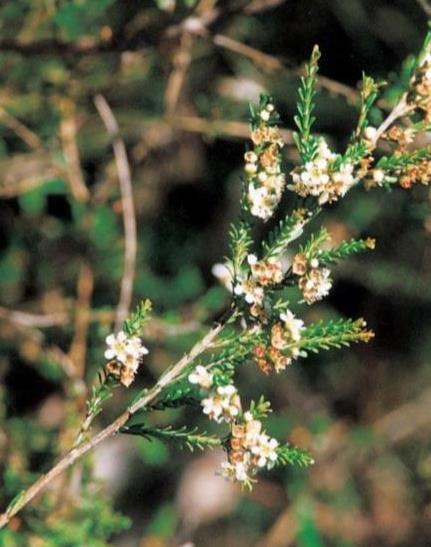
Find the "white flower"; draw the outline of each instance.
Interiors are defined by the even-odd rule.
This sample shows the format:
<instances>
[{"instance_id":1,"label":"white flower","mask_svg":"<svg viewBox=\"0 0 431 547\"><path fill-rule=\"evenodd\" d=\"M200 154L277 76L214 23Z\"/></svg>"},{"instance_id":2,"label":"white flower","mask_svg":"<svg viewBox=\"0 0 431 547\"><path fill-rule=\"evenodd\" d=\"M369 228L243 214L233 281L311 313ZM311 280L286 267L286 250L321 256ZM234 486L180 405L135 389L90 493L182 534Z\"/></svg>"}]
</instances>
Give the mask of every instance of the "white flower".
<instances>
[{"instance_id":1,"label":"white flower","mask_svg":"<svg viewBox=\"0 0 431 547\"><path fill-rule=\"evenodd\" d=\"M228 480L233 481L243 482L247 482L251 479L248 474L248 462L244 461L233 463L225 461L221 465L222 470L221 475Z\"/></svg>"},{"instance_id":2,"label":"white flower","mask_svg":"<svg viewBox=\"0 0 431 547\"><path fill-rule=\"evenodd\" d=\"M385 174L383 170L379 169L374 169L373 172L373 181L377 184L381 184L383 181L385 177Z\"/></svg>"},{"instance_id":3,"label":"white flower","mask_svg":"<svg viewBox=\"0 0 431 547\"><path fill-rule=\"evenodd\" d=\"M285 312L280 314L280 319L283 321L285 329L289 331L292 341L298 342L301 338L301 333L304 328L304 322L300 319L296 318L294 314L290 310L286 310Z\"/></svg>"},{"instance_id":4,"label":"white flower","mask_svg":"<svg viewBox=\"0 0 431 547\"><path fill-rule=\"evenodd\" d=\"M330 270L326 268L317 268L311 270L308 274L301 278L299 282L299 287L303 294L305 300L309 305L327 296L332 286L332 281L330 277Z\"/></svg>"},{"instance_id":5,"label":"white flower","mask_svg":"<svg viewBox=\"0 0 431 547\"><path fill-rule=\"evenodd\" d=\"M215 420L217 422L222 422L222 415L223 411L222 400L221 398L215 395L211 395L211 396L202 400L201 404L203 408L203 413L207 415L211 419Z\"/></svg>"},{"instance_id":6,"label":"white flower","mask_svg":"<svg viewBox=\"0 0 431 547\"><path fill-rule=\"evenodd\" d=\"M266 433L262 433L259 437L256 445L251 448L251 453L257 457L256 463L258 467L263 467L267 466L268 468L272 467L275 463L277 459L277 448L279 444L277 440L269 437Z\"/></svg>"},{"instance_id":7,"label":"white flower","mask_svg":"<svg viewBox=\"0 0 431 547\"><path fill-rule=\"evenodd\" d=\"M258 157L255 152L251 151L247 151L244 155L244 158L247 163L256 163L258 159Z\"/></svg>"},{"instance_id":8,"label":"white flower","mask_svg":"<svg viewBox=\"0 0 431 547\"><path fill-rule=\"evenodd\" d=\"M377 135L377 130L375 127L371 126L367 126L364 131L364 136L366 140L370 141L374 141Z\"/></svg>"},{"instance_id":9,"label":"white flower","mask_svg":"<svg viewBox=\"0 0 431 547\"><path fill-rule=\"evenodd\" d=\"M263 121L268 121L270 117L270 113L267 109L260 111L260 116Z\"/></svg>"},{"instance_id":10,"label":"white flower","mask_svg":"<svg viewBox=\"0 0 431 547\"><path fill-rule=\"evenodd\" d=\"M148 354L148 349L142 343L141 339L136 336L128 337L125 332L121 331L116 335L112 334L105 339L108 347L104 354L106 359L108 359L107 369L108 373L113 375L119 378L121 383L127 387L132 383L139 367L140 361L143 355Z\"/></svg>"},{"instance_id":11,"label":"white flower","mask_svg":"<svg viewBox=\"0 0 431 547\"><path fill-rule=\"evenodd\" d=\"M123 331L119 331L117 335L111 334L106 337L106 343L108 347L104 354L105 358L110 360L112 359L116 359L119 361L125 361L127 354L127 335Z\"/></svg>"},{"instance_id":12,"label":"white flower","mask_svg":"<svg viewBox=\"0 0 431 547\"><path fill-rule=\"evenodd\" d=\"M134 358L139 361L139 360L143 355L148 353L148 349L142 345L140 338L135 336L129 338L123 331L119 331L117 335L111 334L105 338L108 348L104 354L105 358L110 360L115 359L122 363L126 363L126 361L130 361L130 358Z\"/></svg>"},{"instance_id":13,"label":"white flower","mask_svg":"<svg viewBox=\"0 0 431 547\"><path fill-rule=\"evenodd\" d=\"M203 413L208 415L210 419L212 419L219 423L223 421L230 422L239 414L241 407L241 402L237 390L233 384L231 384L224 386L219 386L216 391L212 393L209 397L202 400L201 404L203 408Z\"/></svg>"},{"instance_id":14,"label":"white flower","mask_svg":"<svg viewBox=\"0 0 431 547\"><path fill-rule=\"evenodd\" d=\"M253 304L262 305L264 297L264 291L262 287L257 286L255 282L250 279L246 279L235 285L234 290L235 295L243 295L245 300L249 304Z\"/></svg>"},{"instance_id":15,"label":"white flower","mask_svg":"<svg viewBox=\"0 0 431 547\"><path fill-rule=\"evenodd\" d=\"M250 266L255 265L257 262L257 256L254 254L249 254L247 257L247 261Z\"/></svg>"},{"instance_id":16,"label":"white flower","mask_svg":"<svg viewBox=\"0 0 431 547\"><path fill-rule=\"evenodd\" d=\"M254 163L247 163L244 168L246 173L249 175L254 175L257 171L257 165Z\"/></svg>"},{"instance_id":17,"label":"white flower","mask_svg":"<svg viewBox=\"0 0 431 547\"><path fill-rule=\"evenodd\" d=\"M233 278L232 267L230 262L224 264L222 263L217 263L213 265L212 269L212 273L231 293L233 289L233 283L232 285Z\"/></svg>"},{"instance_id":18,"label":"white flower","mask_svg":"<svg viewBox=\"0 0 431 547\"><path fill-rule=\"evenodd\" d=\"M246 412L244 415L245 423L245 436L244 441L246 446L249 448L253 446L257 443L259 438L261 434L262 427L262 423L258 420L254 419L250 412Z\"/></svg>"},{"instance_id":19,"label":"white flower","mask_svg":"<svg viewBox=\"0 0 431 547\"><path fill-rule=\"evenodd\" d=\"M258 178L259 182L265 183L264 182L268 180L268 175L265 171L261 171L260 173L259 171Z\"/></svg>"},{"instance_id":20,"label":"white flower","mask_svg":"<svg viewBox=\"0 0 431 547\"><path fill-rule=\"evenodd\" d=\"M138 360L140 360L142 356L148 354L149 350L143 345L141 340L138 336L133 336L127 339L126 349L128 356L134 357Z\"/></svg>"},{"instance_id":21,"label":"white flower","mask_svg":"<svg viewBox=\"0 0 431 547\"><path fill-rule=\"evenodd\" d=\"M194 370L188 377L189 382L193 384L197 384L206 389L209 389L212 385L213 379L213 375L209 372L207 370L204 366L198 365Z\"/></svg>"}]
</instances>

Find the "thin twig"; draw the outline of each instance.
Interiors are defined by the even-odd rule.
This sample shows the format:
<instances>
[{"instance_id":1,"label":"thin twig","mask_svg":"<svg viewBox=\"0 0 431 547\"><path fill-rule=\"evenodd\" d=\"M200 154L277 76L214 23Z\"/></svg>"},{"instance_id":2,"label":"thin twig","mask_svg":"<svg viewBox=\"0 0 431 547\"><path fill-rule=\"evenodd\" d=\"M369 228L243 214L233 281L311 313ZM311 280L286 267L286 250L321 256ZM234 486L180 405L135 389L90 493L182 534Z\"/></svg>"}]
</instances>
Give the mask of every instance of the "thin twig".
<instances>
[{"instance_id":1,"label":"thin twig","mask_svg":"<svg viewBox=\"0 0 431 547\"><path fill-rule=\"evenodd\" d=\"M416 108L414 105L409 105L408 100L408 94L404 93L401 97L388 116L384 120L377 129L376 135L373 140L374 146L376 146L378 141L388 128L398 119L404 116Z\"/></svg>"},{"instance_id":2,"label":"thin twig","mask_svg":"<svg viewBox=\"0 0 431 547\"><path fill-rule=\"evenodd\" d=\"M32 328L49 328L49 327L65 325L69 322L69 315L65 312L59 312L47 314L37 314L16 310L10 310L6 308L0 307L0 319L3 319L20 326Z\"/></svg>"},{"instance_id":3,"label":"thin twig","mask_svg":"<svg viewBox=\"0 0 431 547\"><path fill-rule=\"evenodd\" d=\"M172 61L173 69L170 74L166 85L165 96L165 104L167 113L171 114L175 112L182 91L186 80L188 70L192 59L191 52L195 39L193 35L186 31L181 36L179 46L173 55Z\"/></svg>"},{"instance_id":4,"label":"thin twig","mask_svg":"<svg viewBox=\"0 0 431 547\"><path fill-rule=\"evenodd\" d=\"M135 402L113 422L88 441L67 453L49 472L43 475L32 485L14 500L0 517L0 529L7 525L14 516L36 496L53 480L75 463L79 459L106 439L115 434L127 423L130 417L153 401L167 385L172 384L196 358L210 347L223 328L223 324L218 324L210 330L202 340L195 344L189 353L185 354L176 364L165 372L154 386Z\"/></svg>"},{"instance_id":5,"label":"thin twig","mask_svg":"<svg viewBox=\"0 0 431 547\"><path fill-rule=\"evenodd\" d=\"M66 161L66 173L72 195L78 202L87 202L90 196L87 186L86 186L81 164L79 151L77 143L77 132L76 121L74 113L74 106L68 101L63 105L64 115L61 120L59 130L63 151Z\"/></svg>"},{"instance_id":6,"label":"thin twig","mask_svg":"<svg viewBox=\"0 0 431 547\"><path fill-rule=\"evenodd\" d=\"M427 16L431 17L431 6L427 0L417 0L417 2L419 5L424 11Z\"/></svg>"},{"instance_id":7,"label":"thin twig","mask_svg":"<svg viewBox=\"0 0 431 547\"><path fill-rule=\"evenodd\" d=\"M205 134L211 136L227 136L242 139L249 139L250 133L250 129L248 124L244 122L216 119L212 120L196 116L170 116L165 119L172 127L194 133ZM290 130L283 129L281 132L284 142L289 145L294 144L293 134Z\"/></svg>"},{"instance_id":8,"label":"thin twig","mask_svg":"<svg viewBox=\"0 0 431 547\"><path fill-rule=\"evenodd\" d=\"M32 329L38 329L51 328L57 326L64 326L70 324L73 317L77 310L72 309L68 312L63 312L44 314L39 314L4 308L0 306L0 319L5 320L17 326ZM195 320L186 321L179 324L173 324L160 318L152 316L146 325L145 330L145 339L159 340L165 337L174 337L195 332L202 328L202 323ZM86 313L89 322L108 324L113 321L115 314L108 310L89 310Z\"/></svg>"},{"instance_id":9,"label":"thin twig","mask_svg":"<svg viewBox=\"0 0 431 547\"><path fill-rule=\"evenodd\" d=\"M94 100L95 105L104 124L108 133L113 139L113 148L119 179L122 201L123 220L125 235L124 269L121 284L120 299L117 307L116 322L115 327L118 331L128 313L131 303L135 270L137 247L137 233L135 212L130 168L124 141L119 136L119 127L111 109L105 98L101 95L97 95Z\"/></svg>"},{"instance_id":10,"label":"thin twig","mask_svg":"<svg viewBox=\"0 0 431 547\"><path fill-rule=\"evenodd\" d=\"M37 149L42 148L42 144L37 134L31 130L19 120L7 111L4 107L0 106L0 122L8 127L15 132L15 133L21 140L27 144L29 148L37 150Z\"/></svg>"},{"instance_id":11,"label":"thin twig","mask_svg":"<svg viewBox=\"0 0 431 547\"><path fill-rule=\"evenodd\" d=\"M69 357L76 367L76 377L83 378L85 370L85 362L87 346L86 342L88 330L90 322L90 315L91 297L93 292L94 280L93 274L91 269L86 263L82 263L80 268L77 286L77 293L76 310L74 324L74 337L71 344L69 352Z\"/></svg>"},{"instance_id":12,"label":"thin twig","mask_svg":"<svg viewBox=\"0 0 431 547\"><path fill-rule=\"evenodd\" d=\"M212 38L213 43L217 46L237 53L249 59L258 66L265 70L269 70L290 72L296 76L301 76L303 73L303 68L290 68L280 59L272 55L264 53L259 50L232 38L221 34L214 34ZM345 97L350 102L356 103L359 99L359 94L357 90L347 85L327 77L319 75L317 78L317 85L331 94Z\"/></svg>"}]
</instances>

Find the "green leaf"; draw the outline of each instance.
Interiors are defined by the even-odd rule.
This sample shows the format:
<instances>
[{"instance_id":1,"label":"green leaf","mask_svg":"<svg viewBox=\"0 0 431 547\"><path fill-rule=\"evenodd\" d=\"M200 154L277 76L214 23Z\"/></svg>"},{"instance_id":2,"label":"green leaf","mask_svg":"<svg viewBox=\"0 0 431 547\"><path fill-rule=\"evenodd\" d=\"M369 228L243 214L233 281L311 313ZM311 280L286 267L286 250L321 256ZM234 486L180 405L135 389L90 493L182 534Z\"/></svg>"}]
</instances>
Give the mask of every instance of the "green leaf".
<instances>
[{"instance_id":1,"label":"green leaf","mask_svg":"<svg viewBox=\"0 0 431 547\"><path fill-rule=\"evenodd\" d=\"M305 77L301 78L298 92L299 98L297 105L298 114L293 118L298 128L298 133L295 134L294 139L300 154L302 163L312 160L315 156L318 148L318 140L310 134L315 119L312 113L314 109L314 100L318 68L318 62L320 58L320 50L316 44L312 51L311 57L305 68Z\"/></svg>"}]
</instances>

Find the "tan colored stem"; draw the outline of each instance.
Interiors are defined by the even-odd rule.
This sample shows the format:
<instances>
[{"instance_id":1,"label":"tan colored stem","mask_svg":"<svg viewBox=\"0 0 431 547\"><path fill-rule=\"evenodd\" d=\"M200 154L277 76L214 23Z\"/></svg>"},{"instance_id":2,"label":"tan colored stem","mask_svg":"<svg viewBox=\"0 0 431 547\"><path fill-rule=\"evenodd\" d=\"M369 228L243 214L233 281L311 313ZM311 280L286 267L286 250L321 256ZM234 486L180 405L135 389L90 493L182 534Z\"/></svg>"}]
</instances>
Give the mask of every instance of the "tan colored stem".
<instances>
[{"instance_id":1,"label":"tan colored stem","mask_svg":"<svg viewBox=\"0 0 431 547\"><path fill-rule=\"evenodd\" d=\"M173 366L166 371L154 386L135 402L113 422L88 441L78 447L71 450L47 473L43 475L21 495L19 499L8 508L0 517L0 529L7 525L14 516L34 498L53 480L72 465L79 459L109 437L117 433L125 425L132 415L145 407L155 399L167 385L173 383L198 356L211 346L214 340L223 328L223 324L218 324L209 331L203 339L194 345L190 352L186 354Z\"/></svg>"},{"instance_id":2,"label":"tan colored stem","mask_svg":"<svg viewBox=\"0 0 431 547\"><path fill-rule=\"evenodd\" d=\"M115 328L119 330L128 313L131 304L137 251L137 231L130 166L128 161L126 149L124 141L119 136L119 127L115 117L110 107L105 98L101 95L97 95L94 100L95 105L104 124L108 133L113 139L113 149L119 180L122 202L123 221L125 236L124 267L121 283L120 297L117 309Z\"/></svg>"}]
</instances>

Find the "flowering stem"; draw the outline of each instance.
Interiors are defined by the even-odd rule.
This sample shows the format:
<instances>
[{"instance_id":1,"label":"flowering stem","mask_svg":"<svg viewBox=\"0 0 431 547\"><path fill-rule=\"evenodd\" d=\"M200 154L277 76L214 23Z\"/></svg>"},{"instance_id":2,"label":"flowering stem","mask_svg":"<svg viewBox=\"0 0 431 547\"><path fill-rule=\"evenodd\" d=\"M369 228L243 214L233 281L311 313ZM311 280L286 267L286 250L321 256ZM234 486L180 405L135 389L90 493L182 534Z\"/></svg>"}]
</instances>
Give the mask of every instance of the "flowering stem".
<instances>
[{"instance_id":1,"label":"flowering stem","mask_svg":"<svg viewBox=\"0 0 431 547\"><path fill-rule=\"evenodd\" d=\"M167 370L159 379L156 384L134 403L114 421L92 438L79 446L74 447L47 473L43 475L26 490L22 491L9 505L4 513L0 517L0 529L7 525L13 517L23 508L52 481L87 453L91 451L104 440L119 432L136 412L144 408L160 394L165 387L175 382L184 370L202 353L210 347L223 328L225 323L220 323L215 326L198 342L194 345L190 352L186 354L174 365Z\"/></svg>"},{"instance_id":2,"label":"flowering stem","mask_svg":"<svg viewBox=\"0 0 431 547\"><path fill-rule=\"evenodd\" d=\"M116 383L110 375L106 374L97 386L93 388L91 397L87 403L87 412L76 437L73 447L74 448L78 447L83 441L86 435L89 431L93 422L97 415L101 412L103 403L111 396L111 389Z\"/></svg>"}]
</instances>

